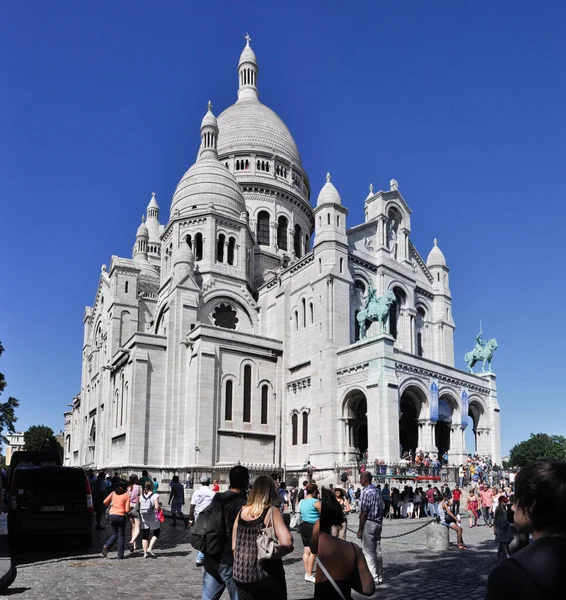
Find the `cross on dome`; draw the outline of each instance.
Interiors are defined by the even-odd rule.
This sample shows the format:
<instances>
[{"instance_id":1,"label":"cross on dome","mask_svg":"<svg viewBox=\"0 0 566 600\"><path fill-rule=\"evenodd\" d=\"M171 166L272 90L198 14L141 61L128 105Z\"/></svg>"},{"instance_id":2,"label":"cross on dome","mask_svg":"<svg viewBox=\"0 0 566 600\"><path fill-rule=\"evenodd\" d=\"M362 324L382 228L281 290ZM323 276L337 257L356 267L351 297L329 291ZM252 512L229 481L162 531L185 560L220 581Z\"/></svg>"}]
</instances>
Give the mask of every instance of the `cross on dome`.
<instances>
[{"instance_id":1,"label":"cross on dome","mask_svg":"<svg viewBox=\"0 0 566 600\"><path fill-rule=\"evenodd\" d=\"M438 243L437 238L434 238L434 246L438 246Z\"/></svg>"},{"instance_id":2,"label":"cross on dome","mask_svg":"<svg viewBox=\"0 0 566 600\"><path fill-rule=\"evenodd\" d=\"M207 106L208 111L211 112L212 112L213 105L209 99Z\"/></svg>"},{"instance_id":3,"label":"cross on dome","mask_svg":"<svg viewBox=\"0 0 566 600\"><path fill-rule=\"evenodd\" d=\"M373 185L374 184L370 183L369 188L370 193L373 194Z\"/></svg>"},{"instance_id":4,"label":"cross on dome","mask_svg":"<svg viewBox=\"0 0 566 600\"><path fill-rule=\"evenodd\" d=\"M327 172L326 179L327 182L330 182L331 180L331 176L329 172Z\"/></svg>"},{"instance_id":5,"label":"cross on dome","mask_svg":"<svg viewBox=\"0 0 566 600\"><path fill-rule=\"evenodd\" d=\"M246 46L249 47L250 45L251 39L252 39L249 35L249 33L245 33L247 34L244 36L246 40Z\"/></svg>"},{"instance_id":6,"label":"cross on dome","mask_svg":"<svg viewBox=\"0 0 566 600\"><path fill-rule=\"evenodd\" d=\"M145 223L145 215L142 215L141 222L142 224Z\"/></svg>"}]
</instances>

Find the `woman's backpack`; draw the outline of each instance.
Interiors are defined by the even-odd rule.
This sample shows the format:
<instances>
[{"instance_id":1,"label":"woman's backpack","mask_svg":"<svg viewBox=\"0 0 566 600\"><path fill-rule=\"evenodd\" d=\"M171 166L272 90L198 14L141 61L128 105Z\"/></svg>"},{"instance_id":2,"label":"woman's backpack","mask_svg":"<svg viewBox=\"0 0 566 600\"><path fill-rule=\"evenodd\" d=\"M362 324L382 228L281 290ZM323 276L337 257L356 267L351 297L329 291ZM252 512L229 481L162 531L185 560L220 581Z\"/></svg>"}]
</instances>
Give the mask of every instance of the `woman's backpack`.
<instances>
[{"instance_id":1,"label":"woman's backpack","mask_svg":"<svg viewBox=\"0 0 566 600\"><path fill-rule=\"evenodd\" d=\"M152 499L155 494L152 492L150 496L146 497L143 493L140 497L139 510L140 514L148 514L155 511L154 503Z\"/></svg>"}]
</instances>

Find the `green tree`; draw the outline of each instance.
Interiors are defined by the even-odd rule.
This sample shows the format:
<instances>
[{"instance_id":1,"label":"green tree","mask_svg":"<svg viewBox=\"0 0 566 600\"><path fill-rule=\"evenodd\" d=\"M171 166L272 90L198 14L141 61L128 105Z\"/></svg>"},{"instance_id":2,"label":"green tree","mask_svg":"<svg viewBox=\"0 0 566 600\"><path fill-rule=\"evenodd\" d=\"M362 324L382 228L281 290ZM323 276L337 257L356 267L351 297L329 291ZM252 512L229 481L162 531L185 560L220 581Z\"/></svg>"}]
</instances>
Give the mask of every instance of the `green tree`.
<instances>
[{"instance_id":1,"label":"green tree","mask_svg":"<svg viewBox=\"0 0 566 600\"><path fill-rule=\"evenodd\" d=\"M543 458L553 458L562 461L566 461L566 438L558 435L550 435L542 433L531 434L529 439L517 444L511 449L509 457L511 466L516 467L522 467L535 460Z\"/></svg>"},{"instance_id":2,"label":"green tree","mask_svg":"<svg viewBox=\"0 0 566 600\"><path fill-rule=\"evenodd\" d=\"M0 442L9 443L3 432L14 433L15 431L14 425L17 420L15 414L15 410L19 405L19 401L13 397L9 397L6 403L0 403ZM7 385L4 375L0 372L0 395ZM0 355L2 355L4 349L0 341Z\"/></svg>"},{"instance_id":3,"label":"green tree","mask_svg":"<svg viewBox=\"0 0 566 600\"><path fill-rule=\"evenodd\" d=\"M62 455L63 451L61 445L55 437L53 431L50 427L42 425L37 425L35 426L31 426L24 434L24 450L29 451L55 451Z\"/></svg>"}]
</instances>

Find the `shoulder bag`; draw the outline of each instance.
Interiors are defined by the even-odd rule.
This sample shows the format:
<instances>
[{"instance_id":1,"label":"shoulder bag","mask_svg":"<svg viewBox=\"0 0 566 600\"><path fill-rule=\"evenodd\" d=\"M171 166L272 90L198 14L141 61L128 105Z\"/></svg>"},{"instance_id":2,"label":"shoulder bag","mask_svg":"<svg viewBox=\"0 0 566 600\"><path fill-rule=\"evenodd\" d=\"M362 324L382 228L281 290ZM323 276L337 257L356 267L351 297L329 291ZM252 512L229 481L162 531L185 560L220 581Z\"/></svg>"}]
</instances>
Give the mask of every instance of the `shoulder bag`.
<instances>
[{"instance_id":1,"label":"shoulder bag","mask_svg":"<svg viewBox=\"0 0 566 600\"><path fill-rule=\"evenodd\" d=\"M295 548L291 547L285 547L281 545L276 535L273 523L273 508L271 508L269 525L261 529L257 537L257 552L259 562L264 561L278 559L292 552Z\"/></svg>"}]
</instances>

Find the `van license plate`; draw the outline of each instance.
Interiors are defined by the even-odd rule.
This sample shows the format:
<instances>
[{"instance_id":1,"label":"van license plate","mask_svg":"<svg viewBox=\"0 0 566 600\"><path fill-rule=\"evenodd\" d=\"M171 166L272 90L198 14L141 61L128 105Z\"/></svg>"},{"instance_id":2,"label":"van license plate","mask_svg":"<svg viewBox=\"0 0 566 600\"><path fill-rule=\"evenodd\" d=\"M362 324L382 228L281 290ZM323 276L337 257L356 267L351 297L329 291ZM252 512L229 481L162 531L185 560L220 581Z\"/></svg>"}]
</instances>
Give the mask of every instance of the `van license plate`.
<instances>
[{"instance_id":1,"label":"van license plate","mask_svg":"<svg viewBox=\"0 0 566 600\"><path fill-rule=\"evenodd\" d=\"M64 510L64 506L42 506L40 510L43 512L63 512Z\"/></svg>"}]
</instances>

